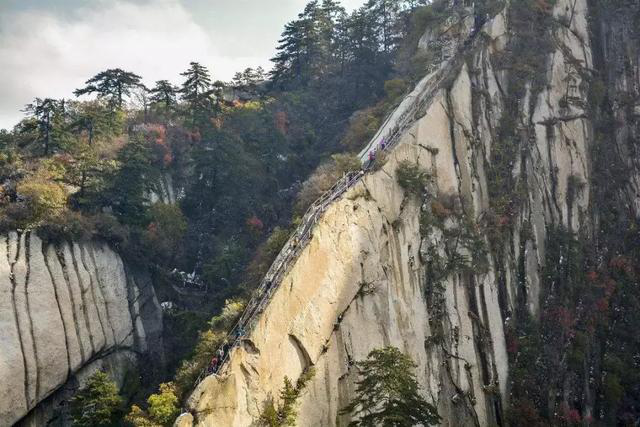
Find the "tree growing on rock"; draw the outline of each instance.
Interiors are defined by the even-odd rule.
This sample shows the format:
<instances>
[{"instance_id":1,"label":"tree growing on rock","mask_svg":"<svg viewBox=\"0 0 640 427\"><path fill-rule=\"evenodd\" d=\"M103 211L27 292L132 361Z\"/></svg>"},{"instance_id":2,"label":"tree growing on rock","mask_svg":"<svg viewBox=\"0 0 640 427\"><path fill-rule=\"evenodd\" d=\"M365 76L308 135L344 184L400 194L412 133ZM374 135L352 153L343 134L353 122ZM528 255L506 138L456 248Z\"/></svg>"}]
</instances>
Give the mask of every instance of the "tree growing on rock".
<instances>
[{"instance_id":1,"label":"tree growing on rock","mask_svg":"<svg viewBox=\"0 0 640 427\"><path fill-rule=\"evenodd\" d=\"M362 378L357 382L356 395L352 402L340 412L343 414L351 414L355 419L348 426L397 426L432 425L441 421L436 408L421 396L414 372L416 365L411 358L394 347L388 347L381 349L377 349L370 352L367 359L356 363Z\"/></svg>"},{"instance_id":2,"label":"tree growing on rock","mask_svg":"<svg viewBox=\"0 0 640 427\"><path fill-rule=\"evenodd\" d=\"M298 399L311 378L312 378L315 372L313 368L305 371L296 382L295 386L290 379L285 376L284 381L284 385L280 393L280 401L276 408L272 399L267 401L260 418L261 424L267 427L292 427L296 425L297 411L296 407Z\"/></svg>"},{"instance_id":3,"label":"tree growing on rock","mask_svg":"<svg viewBox=\"0 0 640 427\"><path fill-rule=\"evenodd\" d=\"M155 427L172 426L174 421L180 413L179 400L176 394L176 386L172 383L162 383L159 387L159 391L151 395L147 400L148 409L145 411L137 405L133 405L129 413L124 420L135 427Z\"/></svg>"},{"instance_id":4,"label":"tree growing on rock","mask_svg":"<svg viewBox=\"0 0 640 427\"><path fill-rule=\"evenodd\" d=\"M116 425L117 421L121 415L123 400L121 396L119 396L117 386L109 377L105 372L98 371L89 378L87 385L78 392L71 400L70 404L73 426L82 427L104 427Z\"/></svg>"}]
</instances>

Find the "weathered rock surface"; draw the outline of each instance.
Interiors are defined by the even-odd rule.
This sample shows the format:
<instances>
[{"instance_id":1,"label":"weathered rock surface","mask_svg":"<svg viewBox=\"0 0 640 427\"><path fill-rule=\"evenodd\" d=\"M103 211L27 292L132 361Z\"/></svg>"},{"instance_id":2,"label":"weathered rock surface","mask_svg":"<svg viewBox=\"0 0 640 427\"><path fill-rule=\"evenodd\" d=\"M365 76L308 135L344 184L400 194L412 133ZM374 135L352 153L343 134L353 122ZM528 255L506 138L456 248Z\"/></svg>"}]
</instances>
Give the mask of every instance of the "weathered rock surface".
<instances>
[{"instance_id":1,"label":"weathered rock surface","mask_svg":"<svg viewBox=\"0 0 640 427\"><path fill-rule=\"evenodd\" d=\"M59 390L68 395L87 377L97 369L108 369L115 378L121 381L124 373L149 346L156 347L160 341L162 323L155 295L149 283L140 283L140 278L128 272L121 258L104 243L80 243L46 244L33 233L12 233L0 237L0 425L8 426L19 421L31 411L30 416L23 420L24 424L43 425L52 412L37 406L46 399L60 401L54 396Z\"/></svg>"},{"instance_id":2,"label":"weathered rock surface","mask_svg":"<svg viewBox=\"0 0 640 427\"><path fill-rule=\"evenodd\" d=\"M410 355L418 365L417 374L425 395L436 404L444 425L503 425L509 375L505 328L518 301L524 301L532 315L540 312L541 277L549 228L560 226L573 231L592 227L591 183L593 129L586 110L588 103L586 78L594 69L588 24L589 12L587 0L558 0L553 11L559 23L551 30L555 48L549 55L546 83L535 93L528 87L514 126L524 139L526 153L510 160L507 166L522 195L519 211L496 221L510 224L513 231L503 243L500 257L488 256L484 267L449 270L443 281L432 281L434 260L456 254L467 261L479 255L469 246L452 247L445 237L446 232L463 226L461 217L481 224L491 205L488 174L498 146L498 130L508 104L506 74L493 66L509 40L507 13L502 12L486 23L465 54L449 64L449 80L431 92L428 83L409 96L424 97L406 109L411 118L409 126L401 126L401 139L379 171L371 172L329 208L314 230L313 237L289 271L244 343L233 351L231 360L219 377L210 376L196 387L187 404L191 414L180 417L180 426L255 426L266 401L277 399L285 376L295 380L309 367L315 367L315 375L299 400L298 425L347 425L349 418L338 413L352 398L358 376L352 362L366 358L370 350L392 344ZM397 183L396 172L401 162L406 160L430 172L434 184L422 199L407 194ZM449 210L462 212L458 218L445 219L443 226L421 229L421 216L431 202L448 197L457 201ZM497 237L486 230L477 239L486 246ZM426 46L435 35L429 33L422 42ZM397 123L385 123L388 130ZM405 114L394 114L392 121Z\"/></svg>"}]
</instances>

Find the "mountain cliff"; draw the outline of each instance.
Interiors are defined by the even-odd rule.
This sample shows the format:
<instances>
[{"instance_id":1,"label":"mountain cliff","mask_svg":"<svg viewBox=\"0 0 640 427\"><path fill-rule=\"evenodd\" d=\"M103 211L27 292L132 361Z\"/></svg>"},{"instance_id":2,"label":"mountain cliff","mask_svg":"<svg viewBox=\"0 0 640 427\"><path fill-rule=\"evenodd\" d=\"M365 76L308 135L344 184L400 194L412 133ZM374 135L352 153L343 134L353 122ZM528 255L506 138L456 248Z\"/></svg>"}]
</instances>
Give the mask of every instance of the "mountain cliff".
<instances>
[{"instance_id":1,"label":"mountain cliff","mask_svg":"<svg viewBox=\"0 0 640 427\"><path fill-rule=\"evenodd\" d=\"M58 243L45 243L34 233L11 233L0 237L0 305L0 340L3 350L0 354L0 375L3 379L0 395L0 425L8 426L21 420L22 425L44 425L54 417L54 411L61 402L73 394L88 376L99 369L107 370L121 385L127 372L135 367L144 353L155 353L156 363L162 359L161 340L162 318L153 288L143 274L134 272L127 268L118 254L104 244L94 242Z\"/></svg>"},{"instance_id":2,"label":"mountain cliff","mask_svg":"<svg viewBox=\"0 0 640 427\"><path fill-rule=\"evenodd\" d=\"M637 142L640 86L637 2L612 2L607 6L584 0L509 2L505 7L483 8L486 2L460 8L439 29L428 31L420 42L423 49L437 51L437 63L391 116L371 144L385 137L391 147L379 153L374 165L325 211L313 228L312 237L289 266L266 306L254 319L248 334L233 350L221 373L204 378L188 400L188 411L175 422L181 426L254 426L268 400L277 399L285 377L296 379L313 366L315 373L299 400L297 425L346 425L350 419L339 411L352 400L358 374L353 362L364 359L372 349L394 344L417 362L417 375L425 396L436 404L444 425L517 425L527 407L531 419L571 420L614 419L625 404L604 408L613 371L604 363L614 355L598 334L608 327L597 326L616 296L600 278L617 276L616 269L632 274L619 258L624 250L612 223L622 234L632 229L639 207ZM409 164L428 173L429 183L416 194L399 185L398 174ZM627 351L635 354L637 343L632 340ZM527 370L537 369L532 381Z\"/></svg>"}]
</instances>

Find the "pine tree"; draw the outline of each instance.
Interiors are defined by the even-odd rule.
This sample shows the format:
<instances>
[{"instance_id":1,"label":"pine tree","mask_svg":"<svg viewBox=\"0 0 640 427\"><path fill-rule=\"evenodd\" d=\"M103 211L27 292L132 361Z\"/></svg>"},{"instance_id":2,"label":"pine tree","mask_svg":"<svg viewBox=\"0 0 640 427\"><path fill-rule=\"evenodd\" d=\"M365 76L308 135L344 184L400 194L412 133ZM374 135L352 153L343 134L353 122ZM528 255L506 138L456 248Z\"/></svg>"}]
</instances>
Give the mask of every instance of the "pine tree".
<instances>
[{"instance_id":1,"label":"pine tree","mask_svg":"<svg viewBox=\"0 0 640 427\"><path fill-rule=\"evenodd\" d=\"M43 142L45 156L49 154L52 144L52 137L54 129L55 115L61 113L60 106L60 101L49 98L41 99L36 97L34 101L26 106L24 112L34 120L33 126L27 126L25 130L37 130L38 140L39 141Z\"/></svg>"},{"instance_id":2,"label":"pine tree","mask_svg":"<svg viewBox=\"0 0 640 427\"><path fill-rule=\"evenodd\" d=\"M187 105L188 110L191 120L193 126L197 126L205 122L209 115L213 110L213 103L212 96L215 90L212 84L210 75L208 69L204 66L196 62L190 62L190 69L180 74L186 78L181 87L180 91L182 99Z\"/></svg>"},{"instance_id":3,"label":"pine tree","mask_svg":"<svg viewBox=\"0 0 640 427\"><path fill-rule=\"evenodd\" d=\"M153 104L157 105L161 105L167 110L172 108L176 103L176 96L178 89L167 80L160 80L156 81L155 85L150 91L150 96L149 101Z\"/></svg>"},{"instance_id":4,"label":"pine tree","mask_svg":"<svg viewBox=\"0 0 640 427\"><path fill-rule=\"evenodd\" d=\"M328 14L337 13L338 9L335 3L325 1L326 10L320 6L318 0L309 2L302 13L298 15L298 19L287 23L277 48L278 52L272 60L274 64L274 68L271 74L275 84L283 88L288 87L306 86L312 80L317 80L326 70L326 65L330 62L327 57L331 51L331 41L333 29L333 22Z\"/></svg>"},{"instance_id":5,"label":"pine tree","mask_svg":"<svg viewBox=\"0 0 640 427\"><path fill-rule=\"evenodd\" d=\"M256 69L250 68L246 68L243 72L239 72L235 73L232 83L233 86L239 89L252 93L256 93L257 91L258 84L262 83L265 79L265 73L263 67L257 67Z\"/></svg>"},{"instance_id":6,"label":"pine tree","mask_svg":"<svg viewBox=\"0 0 640 427\"><path fill-rule=\"evenodd\" d=\"M117 388L114 382L103 372L98 371L89 378L87 385L83 388L72 398L70 403L73 426L84 427L104 427L116 425L116 420L122 409L123 399L119 396Z\"/></svg>"},{"instance_id":7,"label":"pine tree","mask_svg":"<svg viewBox=\"0 0 640 427\"><path fill-rule=\"evenodd\" d=\"M278 86L282 88L290 85L294 82L298 82L306 80L306 72L308 57L308 40L305 40L305 33L307 33L309 28L309 22L305 20L298 20L289 22L285 25L285 29L279 42L278 51L275 57L270 60L274 63L274 67L271 73L272 81Z\"/></svg>"},{"instance_id":8,"label":"pine tree","mask_svg":"<svg viewBox=\"0 0 640 427\"><path fill-rule=\"evenodd\" d=\"M369 13L373 28L374 28L381 48L383 52L390 53L396 47L402 36L399 16L404 4L404 0L368 0L365 6Z\"/></svg>"},{"instance_id":9,"label":"pine tree","mask_svg":"<svg viewBox=\"0 0 640 427\"><path fill-rule=\"evenodd\" d=\"M390 58L383 58L379 53L379 43L375 28L372 24L372 16L366 8L362 7L352 13L349 19L347 40L350 59L347 69L347 79L352 83L350 89L352 93L351 97L357 104L361 104L372 96L380 93L380 83L389 75L392 68Z\"/></svg>"},{"instance_id":10,"label":"pine tree","mask_svg":"<svg viewBox=\"0 0 640 427\"><path fill-rule=\"evenodd\" d=\"M107 136L118 131L118 115L106 107L103 102L94 99L94 101L70 103L68 112L70 120L70 129L78 133L87 132L88 145L93 145L96 137Z\"/></svg>"},{"instance_id":11,"label":"pine tree","mask_svg":"<svg viewBox=\"0 0 640 427\"><path fill-rule=\"evenodd\" d=\"M416 365L410 358L395 347L374 350L369 354L367 359L356 363L361 372L361 379L357 382L356 395L353 401L340 412L344 414L350 414L357 418L348 425L353 426L378 426L399 427L419 425L432 425L438 423L440 419L435 407L426 401L419 393L419 387L414 372Z\"/></svg>"},{"instance_id":12,"label":"pine tree","mask_svg":"<svg viewBox=\"0 0 640 427\"><path fill-rule=\"evenodd\" d=\"M74 96L80 96L86 94L97 93L98 98L106 98L109 102L110 106L122 109L125 97L130 95L133 88L141 86L141 77L131 72L117 68L107 70L99 73L90 79L86 81L86 87L74 90Z\"/></svg>"}]
</instances>

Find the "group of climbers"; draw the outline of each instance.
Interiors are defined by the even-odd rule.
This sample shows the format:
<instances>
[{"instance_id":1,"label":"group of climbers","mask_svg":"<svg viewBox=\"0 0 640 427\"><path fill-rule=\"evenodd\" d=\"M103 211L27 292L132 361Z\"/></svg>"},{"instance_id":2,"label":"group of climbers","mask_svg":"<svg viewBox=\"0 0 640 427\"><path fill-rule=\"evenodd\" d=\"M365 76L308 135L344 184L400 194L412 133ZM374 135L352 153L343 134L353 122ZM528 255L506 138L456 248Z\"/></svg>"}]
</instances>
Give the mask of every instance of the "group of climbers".
<instances>
[{"instance_id":1,"label":"group of climbers","mask_svg":"<svg viewBox=\"0 0 640 427\"><path fill-rule=\"evenodd\" d=\"M216 352L211 359L210 363L206 370L206 375L213 375L217 374L225 362L229 357L229 353L232 349L246 334L243 326L244 322L241 321L237 327L233 331L230 335L231 342L226 338L224 343ZM369 160L363 166L363 170L359 173L361 174L372 165L375 160L378 153L383 151L389 147L387 140L383 137L380 141L369 153ZM301 243L299 236L295 236L291 239L289 250L293 253ZM263 295L268 295L274 286L273 280L266 280L262 291Z\"/></svg>"},{"instance_id":2,"label":"group of climbers","mask_svg":"<svg viewBox=\"0 0 640 427\"><path fill-rule=\"evenodd\" d=\"M232 349L246 334L243 325L247 325L249 319L244 319L230 335L231 343L226 339L224 343L215 353L206 371L206 375L217 374L224 363L229 357L229 353ZM379 154L391 146L391 142L387 140L387 137L382 137L380 141L368 153L368 160L363 162L363 167L358 176L363 175L374 163ZM479 30L488 19L489 15L485 14L480 16L476 15L474 25L469 36L464 43L465 47L472 42ZM267 280L264 285L262 292L264 298L268 296L277 283L272 280ZM296 235L292 239L288 250L293 254L301 243L301 239ZM388 134L394 135L399 131L398 124ZM353 182L348 182L347 189L349 186ZM338 320L341 320L342 314ZM354 362L350 361L350 365Z\"/></svg>"},{"instance_id":3,"label":"group of climbers","mask_svg":"<svg viewBox=\"0 0 640 427\"><path fill-rule=\"evenodd\" d=\"M378 153L384 150L388 147L388 145L385 138L383 137L380 141L377 146L376 146L371 150L369 151L368 156L368 161L365 163L364 168L365 170L369 168L375 161Z\"/></svg>"},{"instance_id":4,"label":"group of climbers","mask_svg":"<svg viewBox=\"0 0 640 427\"><path fill-rule=\"evenodd\" d=\"M207 375L216 374L229 354L229 353L232 348L233 344L230 344L226 338L223 345L216 351L211 360L206 373ZM242 326L238 326L233 335L234 342L241 339L245 336L245 331Z\"/></svg>"}]
</instances>

